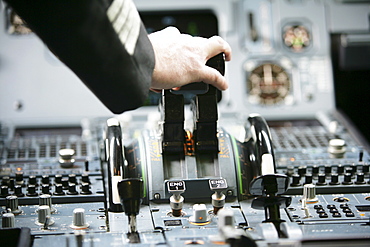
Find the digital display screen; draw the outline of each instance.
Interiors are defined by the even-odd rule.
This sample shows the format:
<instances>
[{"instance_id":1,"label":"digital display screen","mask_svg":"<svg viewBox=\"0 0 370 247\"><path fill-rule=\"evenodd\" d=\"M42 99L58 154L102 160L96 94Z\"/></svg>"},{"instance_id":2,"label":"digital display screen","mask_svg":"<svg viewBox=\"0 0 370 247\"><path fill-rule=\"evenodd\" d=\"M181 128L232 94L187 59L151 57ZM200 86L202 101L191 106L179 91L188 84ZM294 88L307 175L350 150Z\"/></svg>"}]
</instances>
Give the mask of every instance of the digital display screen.
<instances>
[{"instance_id":1,"label":"digital display screen","mask_svg":"<svg viewBox=\"0 0 370 247\"><path fill-rule=\"evenodd\" d=\"M179 29L179 32L189 34L193 36L198 36L208 38L218 34L218 21L216 15L210 10L186 10L178 11L141 11L140 14L142 20L149 34L153 32L161 30L169 26L173 26ZM162 94L150 91L149 96L144 104L144 105L148 106L153 105L158 105ZM196 95L192 94L184 94L184 103L188 105L191 101L191 99ZM217 90L218 101L222 100L221 99L221 92Z\"/></svg>"}]
</instances>

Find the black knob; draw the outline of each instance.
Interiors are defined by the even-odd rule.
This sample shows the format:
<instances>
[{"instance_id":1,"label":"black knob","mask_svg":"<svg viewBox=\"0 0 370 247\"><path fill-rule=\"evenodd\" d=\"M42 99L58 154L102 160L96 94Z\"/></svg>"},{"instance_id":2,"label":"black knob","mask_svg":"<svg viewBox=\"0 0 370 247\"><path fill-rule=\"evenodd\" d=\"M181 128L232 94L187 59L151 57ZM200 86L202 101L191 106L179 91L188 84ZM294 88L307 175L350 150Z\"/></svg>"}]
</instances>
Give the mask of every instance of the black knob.
<instances>
[{"instance_id":1,"label":"black knob","mask_svg":"<svg viewBox=\"0 0 370 247\"><path fill-rule=\"evenodd\" d=\"M126 215L135 215L139 214L140 204L141 204L141 200L143 197L143 181L140 179L136 179L133 178L129 179L125 179L121 180L118 184L118 190L123 208Z\"/></svg>"},{"instance_id":2,"label":"black knob","mask_svg":"<svg viewBox=\"0 0 370 247\"><path fill-rule=\"evenodd\" d=\"M4 185L2 186L1 187L1 197L5 198L6 197L10 195L9 192L9 187L5 185Z\"/></svg>"},{"instance_id":3,"label":"black knob","mask_svg":"<svg viewBox=\"0 0 370 247\"><path fill-rule=\"evenodd\" d=\"M366 174L368 174L370 170L369 168L369 164L364 164L362 167L362 172Z\"/></svg>"},{"instance_id":4,"label":"black knob","mask_svg":"<svg viewBox=\"0 0 370 247\"><path fill-rule=\"evenodd\" d=\"M31 184L37 186L37 180L36 176L32 175L30 175L28 180L28 184Z\"/></svg>"},{"instance_id":5,"label":"black knob","mask_svg":"<svg viewBox=\"0 0 370 247\"><path fill-rule=\"evenodd\" d=\"M344 182L343 180L342 184L347 185L353 184L352 180L351 182L352 176L352 174L351 173L348 173L344 174Z\"/></svg>"},{"instance_id":6,"label":"black knob","mask_svg":"<svg viewBox=\"0 0 370 247\"><path fill-rule=\"evenodd\" d=\"M312 168L312 174L315 175L319 174L320 167L318 165L314 165Z\"/></svg>"},{"instance_id":7,"label":"black knob","mask_svg":"<svg viewBox=\"0 0 370 247\"><path fill-rule=\"evenodd\" d=\"M364 173L357 173L357 176L355 184L365 184L366 182L364 180Z\"/></svg>"},{"instance_id":8,"label":"black knob","mask_svg":"<svg viewBox=\"0 0 370 247\"><path fill-rule=\"evenodd\" d=\"M332 173L332 169L331 165L325 165L324 169L324 173L327 175Z\"/></svg>"},{"instance_id":9,"label":"black knob","mask_svg":"<svg viewBox=\"0 0 370 247\"><path fill-rule=\"evenodd\" d=\"M90 189L90 185L87 183L82 183L81 188L82 192L81 190L81 194L92 194L91 190Z\"/></svg>"},{"instance_id":10,"label":"black knob","mask_svg":"<svg viewBox=\"0 0 370 247\"><path fill-rule=\"evenodd\" d=\"M15 178L17 183L23 183L23 178L24 180L23 173L24 172L16 172L15 174Z\"/></svg>"},{"instance_id":11,"label":"black knob","mask_svg":"<svg viewBox=\"0 0 370 247\"><path fill-rule=\"evenodd\" d=\"M38 193L36 191L36 186L34 185L28 185L27 190L27 194L25 195L33 197L35 196L38 196Z\"/></svg>"},{"instance_id":12,"label":"black knob","mask_svg":"<svg viewBox=\"0 0 370 247\"><path fill-rule=\"evenodd\" d=\"M90 181L89 174L85 174L87 173L83 174L82 175L81 181L84 183L86 183L90 184Z\"/></svg>"},{"instance_id":13,"label":"black knob","mask_svg":"<svg viewBox=\"0 0 370 247\"><path fill-rule=\"evenodd\" d=\"M16 195L18 197L23 197L25 196L23 192L22 191L22 186L18 185L15 185L14 190L14 195Z\"/></svg>"},{"instance_id":14,"label":"black knob","mask_svg":"<svg viewBox=\"0 0 370 247\"><path fill-rule=\"evenodd\" d=\"M345 167L341 164L339 164L337 168L337 173L341 175L342 174L344 174L344 169Z\"/></svg>"},{"instance_id":15,"label":"black knob","mask_svg":"<svg viewBox=\"0 0 370 247\"><path fill-rule=\"evenodd\" d=\"M301 179L300 175L296 174L295 173L292 177L292 183L290 184L292 187L296 187L301 185L300 183L300 179Z\"/></svg>"},{"instance_id":16,"label":"black knob","mask_svg":"<svg viewBox=\"0 0 370 247\"><path fill-rule=\"evenodd\" d=\"M75 174L69 174L68 177L68 182L70 183L77 184L77 179Z\"/></svg>"},{"instance_id":17,"label":"black knob","mask_svg":"<svg viewBox=\"0 0 370 247\"><path fill-rule=\"evenodd\" d=\"M8 186L10 190L14 190L14 187L17 183L17 185L24 186L24 181L22 180L21 182L17 182L12 178L10 178L8 184Z\"/></svg>"},{"instance_id":18,"label":"black knob","mask_svg":"<svg viewBox=\"0 0 370 247\"><path fill-rule=\"evenodd\" d=\"M62 182L62 180L63 176L61 174L57 174L55 175L54 184L61 184Z\"/></svg>"},{"instance_id":19,"label":"black knob","mask_svg":"<svg viewBox=\"0 0 370 247\"><path fill-rule=\"evenodd\" d=\"M305 166L302 166L298 167L298 173L301 177L305 175L307 171L307 167Z\"/></svg>"},{"instance_id":20,"label":"black knob","mask_svg":"<svg viewBox=\"0 0 370 247\"><path fill-rule=\"evenodd\" d=\"M68 187L68 191L67 194L70 195L77 195L78 193L76 190L76 184L72 183L69 183Z\"/></svg>"},{"instance_id":21,"label":"black knob","mask_svg":"<svg viewBox=\"0 0 370 247\"><path fill-rule=\"evenodd\" d=\"M339 183L339 179L338 174L332 174L331 177L331 182L328 184L333 185L338 185Z\"/></svg>"},{"instance_id":22,"label":"black knob","mask_svg":"<svg viewBox=\"0 0 370 247\"><path fill-rule=\"evenodd\" d=\"M42 184L42 194L50 194L50 188L49 184Z\"/></svg>"},{"instance_id":23,"label":"black knob","mask_svg":"<svg viewBox=\"0 0 370 247\"><path fill-rule=\"evenodd\" d=\"M318 177L318 183L317 181L316 185L326 185L327 183L326 182L326 178L325 174L319 174Z\"/></svg>"},{"instance_id":24,"label":"black knob","mask_svg":"<svg viewBox=\"0 0 370 247\"><path fill-rule=\"evenodd\" d=\"M63 195L65 195L65 192L63 190L63 185L61 184L55 184L55 190L53 194L58 196Z\"/></svg>"},{"instance_id":25,"label":"black knob","mask_svg":"<svg viewBox=\"0 0 370 247\"><path fill-rule=\"evenodd\" d=\"M62 182L61 180L63 188L64 189L68 189L69 183L68 178L62 178Z\"/></svg>"},{"instance_id":26,"label":"black knob","mask_svg":"<svg viewBox=\"0 0 370 247\"><path fill-rule=\"evenodd\" d=\"M2 179L1 186L8 186L9 184L10 177L6 176L5 175Z\"/></svg>"},{"instance_id":27,"label":"black knob","mask_svg":"<svg viewBox=\"0 0 370 247\"><path fill-rule=\"evenodd\" d=\"M343 174L351 174L351 176L353 176L355 172L354 173L353 167L346 167L345 169L345 173Z\"/></svg>"},{"instance_id":28,"label":"black knob","mask_svg":"<svg viewBox=\"0 0 370 247\"><path fill-rule=\"evenodd\" d=\"M306 174L305 179L305 183L303 184L311 184L312 182L312 178L313 180L312 174Z\"/></svg>"},{"instance_id":29,"label":"black knob","mask_svg":"<svg viewBox=\"0 0 370 247\"><path fill-rule=\"evenodd\" d=\"M356 173L358 169L357 170L358 166L355 164L351 164L350 166L352 169L353 174L355 174Z\"/></svg>"},{"instance_id":30,"label":"black knob","mask_svg":"<svg viewBox=\"0 0 370 247\"><path fill-rule=\"evenodd\" d=\"M50 179L49 175L43 175L41 179L42 184L50 184Z\"/></svg>"}]
</instances>

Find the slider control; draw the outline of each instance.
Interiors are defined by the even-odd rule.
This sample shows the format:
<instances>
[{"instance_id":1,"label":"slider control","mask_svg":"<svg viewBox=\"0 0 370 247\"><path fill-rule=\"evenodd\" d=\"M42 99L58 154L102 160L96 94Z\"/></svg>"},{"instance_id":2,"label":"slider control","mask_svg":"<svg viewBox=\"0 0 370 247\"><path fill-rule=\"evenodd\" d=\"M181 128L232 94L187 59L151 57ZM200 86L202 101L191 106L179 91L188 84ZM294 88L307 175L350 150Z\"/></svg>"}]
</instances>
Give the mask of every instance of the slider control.
<instances>
[{"instance_id":1,"label":"slider control","mask_svg":"<svg viewBox=\"0 0 370 247\"><path fill-rule=\"evenodd\" d=\"M172 215L176 217L178 217L182 216L182 211L184 199L184 197L180 195L185 192L186 189L184 181L169 181L167 184L169 193L172 193L172 196L170 198L170 204L172 211Z\"/></svg>"},{"instance_id":2,"label":"slider control","mask_svg":"<svg viewBox=\"0 0 370 247\"><path fill-rule=\"evenodd\" d=\"M118 182L118 191L123 208L125 213L129 218L129 233L137 233L137 222L136 217L139 213L141 201L143 197L143 180L136 178L127 178L129 179L124 179Z\"/></svg>"},{"instance_id":3,"label":"slider control","mask_svg":"<svg viewBox=\"0 0 370 247\"><path fill-rule=\"evenodd\" d=\"M222 179L210 179L209 182L210 189L215 192L212 196L213 213L217 215L218 211L224 207L226 198L225 194L222 192L228 188L228 186L226 180L221 178Z\"/></svg>"}]
</instances>

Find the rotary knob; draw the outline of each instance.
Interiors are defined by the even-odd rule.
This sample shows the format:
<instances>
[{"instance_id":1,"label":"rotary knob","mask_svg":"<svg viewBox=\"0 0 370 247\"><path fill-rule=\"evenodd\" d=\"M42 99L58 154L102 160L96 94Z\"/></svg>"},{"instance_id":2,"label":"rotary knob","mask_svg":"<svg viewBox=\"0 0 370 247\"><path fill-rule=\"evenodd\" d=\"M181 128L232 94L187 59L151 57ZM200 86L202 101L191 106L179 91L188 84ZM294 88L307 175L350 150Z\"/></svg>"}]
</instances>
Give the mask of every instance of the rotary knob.
<instances>
[{"instance_id":1,"label":"rotary knob","mask_svg":"<svg viewBox=\"0 0 370 247\"><path fill-rule=\"evenodd\" d=\"M52 206L52 199L50 194L42 194L44 195L40 195L39 200L39 206L45 205L49 206L50 210L50 213L54 214L57 210Z\"/></svg>"},{"instance_id":2,"label":"rotary knob","mask_svg":"<svg viewBox=\"0 0 370 247\"><path fill-rule=\"evenodd\" d=\"M73 221L71 225L69 226L73 229L77 230L81 229L85 229L89 227L89 224L86 222L85 211L83 208L77 208L73 210Z\"/></svg>"},{"instance_id":3,"label":"rotary knob","mask_svg":"<svg viewBox=\"0 0 370 247\"><path fill-rule=\"evenodd\" d=\"M1 186L1 197L5 198L10 195L9 192L9 187L5 185Z\"/></svg>"},{"instance_id":4,"label":"rotary knob","mask_svg":"<svg viewBox=\"0 0 370 247\"><path fill-rule=\"evenodd\" d=\"M315 185L311 184L305 184L303 188L303 196L302 201L304 200L308 203L314 203L318 202L318 198L316 196L316 189Z\"/></svg>"},{"instance_id":5,"label":"rotary knob","mask_svg":"<svg viewBox=\"0 0 370 247\"><path fill-rule=\"evenodd\" d=\"M15 217L13 213L4 213L2 216L2 228L14 228L15 226Z\"/></svg>"},{"instance_id":6,"label":"rotary knob","mask_svg":"<svg viewBox=\"0 0 370 247\"><path fill-rule=\"evenodd\" d=\"M73 166L75 162L74 156L75 154L75 150L73 149L63 149L59 150L59 162L62 168L69 168L73 167Z\"/></svg>"},{"instance_id":7,"label":"rotary knob","mask_svg":"<svg viewBox=\"0 0 370 247\"><path fill-rule=\"evenodd\" d=\"M41 205L43 206L39 206L37 211L38 215L37 219L35 222L35 224L42 226L44 226L44 228L46 228L51 225L54 224L54 220L51 218L51 214L50 207L47 205Z\"/></svg>"},{"instance_id":8,"label":"rotary knob","mask_svg":"<svg viewBox=\"0 0 370 247\"><path fill-rule=\"evenodd\" d=\"M330 157L331 158L343 158L346 151L346 147L345 146L346 144L344 140L342 139L333 139L329 141L329 145L328 150Z\"/></svg>"},{"instance_id":9,"label":"rotary knob","mask_svg":"<svg viewBox=\"0 0 370 247\"><path fill-rule=\"evenodd\" d=\"M22 212L21 208L19 206L18 201L18 197L13 195L6 197L6 208L9 209L10 209L11 213L15 215L21 214Z\"/></svg>"}]
</instances>

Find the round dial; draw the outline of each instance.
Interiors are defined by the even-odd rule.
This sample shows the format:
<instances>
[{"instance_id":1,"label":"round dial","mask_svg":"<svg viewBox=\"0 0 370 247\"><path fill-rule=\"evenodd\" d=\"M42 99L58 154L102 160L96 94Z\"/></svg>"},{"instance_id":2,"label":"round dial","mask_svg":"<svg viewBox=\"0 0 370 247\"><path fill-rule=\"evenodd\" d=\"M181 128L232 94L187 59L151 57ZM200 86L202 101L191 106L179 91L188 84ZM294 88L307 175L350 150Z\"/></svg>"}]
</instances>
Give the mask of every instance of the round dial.
<instances>
[{"instance_id":1,"label":"round dial","mask_svg":"<svg viewBox=\"0 0 370 247\"><path fill-rule=\"evenodd\" d=\"M306 27L299 25L295 25L293 26L288 26L284 28L283 37L284 44L293 51L295 52L299 52L303 51L306 47L310 45L311 38L309 32Z\"/></svg>"},{"instance_id":2,"label":"round dial","mask_svg":"<svg viewBox=\"0 0 370 247\"><path fill-rule=\"evenodd\" d=\"M289 95L291 88L291 84L289 76L285 70L280 66L275 64L267 63L259 66L252 70L250 73L247 81L248 95L249 102L256 104L271 105L283 102L285 98Z\"/></svg>"}]
</instances>

